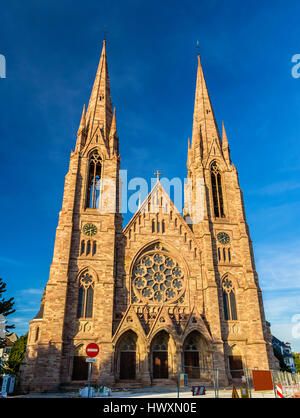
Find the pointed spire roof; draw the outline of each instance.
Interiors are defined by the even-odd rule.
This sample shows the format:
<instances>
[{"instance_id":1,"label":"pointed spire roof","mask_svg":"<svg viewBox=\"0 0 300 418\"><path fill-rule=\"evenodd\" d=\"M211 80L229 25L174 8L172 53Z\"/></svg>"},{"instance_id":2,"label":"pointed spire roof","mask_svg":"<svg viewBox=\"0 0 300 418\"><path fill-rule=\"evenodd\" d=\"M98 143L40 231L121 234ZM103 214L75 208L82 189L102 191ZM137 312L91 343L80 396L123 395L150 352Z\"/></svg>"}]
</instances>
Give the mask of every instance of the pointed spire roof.
<instances>
[{"instance_id":1,"label":"pointed spire roof","mask_svg":"<svg viewBox=\"0 0 300 418\"><path fill-rule=\"evenodd\" d=\"M224 122L222 120L222 151L225 159L227 163L231 164L230 152L228 140L225 128Z\"/></svg>"},{"instance_id":2,"label":"pointed spire roof","mask_svg":"<svg viewBox=\"0 0 300 418\"><path fill-rule=\"evenodd\" d=\"M81 118L80 123L78 130L78 135L84 128L85 130L86 125L86 121L85 108L85 104L84 104Z\"/></svg>"},{"instance_id":3,"label":"pointed spire roof","mask_svg":"<svg viewBox=\"0 0 300 418\"><path fill-rule=\"evenodd\" d=\"M106 51L106 42L104 39L102 51L96 75L88 106L87 110L86 119L88 123L88 138L92 135L97 127L103 128L104 138L107 139L109 135L112 121L112 106L110 88L108 69Z\"/></svg>"},{"instance_id":4,"label":"pointed spire roof","mask_svg":"<svg viewBox=\"0 0 300 418\"><path fill-rule=\"evenodd\" d=\"M228 143L228 141L226 132L225 128L224 121L222 121L222 148L225 148L229 146Z\"/></svg>"},{"instance_id":5,"label":"pointed spire roof","mask_svg":"<svg viewBox=\"0 0 300 418\"><path fill-rule=\"evenodd\" d=\"M192 148L197 149L200 145L201 139L202 137L203 154L207 156L212 142L215 138L220 144L220 136L213 109L209 95L199 55L198 56L198 62L197 75L194 110L192 142Z\"/></svg>"},{"instance_id":6,"label":"pointed spire roof","mask_svg":"<svg viewBox=\"0 0 300 418\"><path fill-rule=\"evenodd\" d=\"M109 140L110 152L118 154L119 152L119 146L117 130L116 119L116 108L114 108L110 131L109 136Z\"/></svg>"},{"instance_id":7,"label":"pointed spire roof","mask_svg":"<svg viewBox=\"0 0 300 418\"><path fill-rule=\"evenodd\" d=\"M110 135L114 135L117 131L116 120L116 109L114 106L113 115L112 122L111 124Z\"/></svg>"}]
</instances>

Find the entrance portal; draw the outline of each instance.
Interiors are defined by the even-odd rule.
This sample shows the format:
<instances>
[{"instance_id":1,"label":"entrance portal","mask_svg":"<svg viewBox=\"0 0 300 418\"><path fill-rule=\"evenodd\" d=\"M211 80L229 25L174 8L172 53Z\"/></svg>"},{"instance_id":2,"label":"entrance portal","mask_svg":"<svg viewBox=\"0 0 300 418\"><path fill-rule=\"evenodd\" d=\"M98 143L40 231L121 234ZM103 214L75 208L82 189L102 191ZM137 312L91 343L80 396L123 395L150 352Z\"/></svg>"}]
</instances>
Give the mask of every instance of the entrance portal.
<instances>
[{"instance_id":1,"label":"entrance portal","mask_svg":"<svg viewBox=\"0 0 300 418\"><path fill-rule=\"evenodd\" d=\"M169 335L164 331L160 331L155 337L152 344L153 360L153 379L168 379L169 375L168 370L168 351Z\"/></svg>"},{"instance_id":2,"label":"entrance portal","mask_svg":"<svg viewBox=\"0 0 300 418\"><path fill-rule=\"evenodd\" d=\"M200 378L199 359L199 352L197 351L185 351L184 354L184 365L185 365L184 369L189 378L193 379L197 379Z\"/></svg>"},{"instance_id":3,"label":"entrance portal","mask_svg":"<svg viewBox=\"0 0 300 418\"><path fill-rule=\"evenodd\" d=\"M118 347L119 355L119 378L125 380L132 380L136 378L136 345L137 337L135 333L131 331L128 331L122 336L119 345L118 343L119 349Z\"/></svg>"},{"instance_id":4,"label":"entrance portal","mask_svg":"<svg viewBox=\"0 0 300 418\"><path fill-rule=\"evenodd\" d=\"M208 359L207 348L207 344L203 336L199 332L195 330L190 333L185 340L183 345L184 353L184 370L190 379L198 379L205 380L210 377L211 371L209 369L207 361Z\"/></svg>"},{"instance_id":5,"label":"entrance portal","mask_svg":"<svg viewBox=\"0 0 300 418\"><path fill-rule=\"evenodd\" d=\"M153 378L156 379L167 379L168 377L168 352L154 352L153 355Z\"/></svg>"},{"instance_id":6,"label":"entrance portal","mask_svg":"<svg viewBox=\"0 0 300 418\"><path fill-rule=\"evenodd\" d=\"M135 379L136 363L136 353L137 352L133 351L132 352L128 351L129 352L121 352L120 355L120 379Z\"/></svg>"},{"instance_id":7,"label":"entrance portal","mask_svg":"<svg viewBox=\"0 0 300 418\"><path fill-rule=\"evenodd\" d=\"M242 357L240 356L234 355L236 356L229 356L229 360L230 370L232 378L241 378L243 375L244 374L243 369L243 364Z\"/></svg>"}]
</instances>

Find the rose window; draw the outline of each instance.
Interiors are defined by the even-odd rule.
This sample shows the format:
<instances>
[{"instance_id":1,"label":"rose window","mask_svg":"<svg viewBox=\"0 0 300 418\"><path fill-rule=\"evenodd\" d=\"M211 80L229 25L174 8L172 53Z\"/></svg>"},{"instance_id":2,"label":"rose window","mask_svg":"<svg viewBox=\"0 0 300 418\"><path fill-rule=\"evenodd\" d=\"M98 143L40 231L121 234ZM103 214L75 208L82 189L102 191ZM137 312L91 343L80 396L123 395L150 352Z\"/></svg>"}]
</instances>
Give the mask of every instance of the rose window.
<instances>
[{"instance_id":1,"label":"rose window","mask_svg":"<svg viewBox=\"0 0 300 418\"><path fill-rule=\"evenodd\" d=\"M133 303L146 302L160 303L167 302L172 302L182 297L185 290L185 284L184 271L175 259L168 254L163 253L159 248L160 252L155 251L142 255L137 261L133 269L132 283L133 295Z\"/></svg>"}]
</instances>

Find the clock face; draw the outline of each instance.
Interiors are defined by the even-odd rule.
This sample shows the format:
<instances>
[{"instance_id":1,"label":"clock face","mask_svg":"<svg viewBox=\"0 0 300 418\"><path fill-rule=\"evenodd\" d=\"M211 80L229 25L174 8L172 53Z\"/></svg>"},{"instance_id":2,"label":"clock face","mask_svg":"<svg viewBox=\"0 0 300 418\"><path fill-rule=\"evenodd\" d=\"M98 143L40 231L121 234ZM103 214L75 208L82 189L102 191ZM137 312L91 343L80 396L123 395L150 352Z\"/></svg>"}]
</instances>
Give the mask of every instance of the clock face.
<instances>
[{"instance_id":1,"label":"clock face","mask_svg":"<svg viewBox=\"0 0 300 418\"><path fill-rule=\"evenodd\" d=\"M83 228L83 233L88 236L92 236L96 235L97 231L97 227L93 224L91 223L87 223L89 224L85 224Z\"/></svg>"},{"instance_id":2,"label":"clock face","mask_svg":"<svg viewBox=\"0 0 300 418\"><path fill-rule=\"evenodd\" d=\"M217 234L217 238L220 243L224 245L229 243L230 242L230 238L228 234L224 232L221 232Z\"/></svg>"}]
</instances>

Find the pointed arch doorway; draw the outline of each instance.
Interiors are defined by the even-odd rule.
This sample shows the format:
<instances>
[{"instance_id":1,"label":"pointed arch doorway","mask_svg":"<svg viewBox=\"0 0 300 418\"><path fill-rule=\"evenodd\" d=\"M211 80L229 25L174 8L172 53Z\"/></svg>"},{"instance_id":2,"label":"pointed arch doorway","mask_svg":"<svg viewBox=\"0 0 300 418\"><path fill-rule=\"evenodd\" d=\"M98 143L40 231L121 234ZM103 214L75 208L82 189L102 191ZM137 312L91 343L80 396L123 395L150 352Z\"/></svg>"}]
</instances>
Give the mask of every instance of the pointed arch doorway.
<instances>
[{"instance_id":1,"label":"pointed arch doorway","mask_svg":"<svg viewBox=\"0 0 300 418\"><path fill-rule=\"evenodd\" d=\"M153 379L169 379L169 373L168 356L169 334L164 331L160 331L154 338L152 342L152 349L153 371Z\"/></svg>"},{"instance_id":2,"label":"pointed arch doorway","mask_svg":"<svg viewBox=\"0 0 300 418\"><path fill-rule=\"evenodd\" d=\"M187 375L191 379L211 380L212 376L211 355L207 342L201 333L196 330L194 330L186 337L183 346L183 352L184 370Z\"/></svg>"},{"instance_id":3,"label":"pointed arch doorway","mask_svg":"<svg viewBox=\"0 0 300 418\"><path fill-rule=\"evenodd\" d=\"M119 344L119 378L122 380L134 380L136 377L136 347L137 337L134 332L128 331L121 338Z\"/></svg>"}]
</instances>

